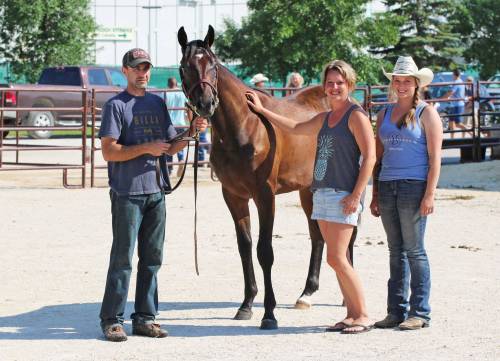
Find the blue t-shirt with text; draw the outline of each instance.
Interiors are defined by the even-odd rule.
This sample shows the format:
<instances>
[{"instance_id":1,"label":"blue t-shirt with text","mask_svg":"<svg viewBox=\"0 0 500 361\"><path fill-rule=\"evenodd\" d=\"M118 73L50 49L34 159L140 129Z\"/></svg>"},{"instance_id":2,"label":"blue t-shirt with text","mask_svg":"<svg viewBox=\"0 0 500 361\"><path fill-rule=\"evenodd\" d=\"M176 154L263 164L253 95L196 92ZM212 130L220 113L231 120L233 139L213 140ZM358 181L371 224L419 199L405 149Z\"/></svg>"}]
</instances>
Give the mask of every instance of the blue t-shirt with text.
<instances>
[{"instance_id":1,"label":"blue t-shirt with text","mask_svg":"<svg viewBox=\"0 0 500 361\"><path fill-rule=\"evenodd\" d=\"M166 141L172 139L177 134L172 124L164 101L156 95L146 92L145 96L134 96L125 91L108 100L103 108L99 137L109 137L117 140L117 143L126 146L132 146L160 140ZM108 175L110 188L120 195L138 195L155 193L160 191L157 178L156 157L146 154L130 160L119 162L108 161Z\"/></svg>"},{"instance_id":2,"label":"blue t-shirt with text","mask_svg":"<svg viewBox=\"0 0 500 361\"><path fill-rule=\"evenodd\" d=\"M391 121L391 117L394 105L390 103L386 109L384 118L379 128L378 133L383 146L383 153L379 178L380 181L387 181L407 179L414 180L426 180L429 168L429 158L427 148L427 141L420 117L423 111L428 104L424 102L420 102L416 108L416 113L415 122L408 127L404 127L398 128L396 124Z\"/></svg>"}]
</instances>

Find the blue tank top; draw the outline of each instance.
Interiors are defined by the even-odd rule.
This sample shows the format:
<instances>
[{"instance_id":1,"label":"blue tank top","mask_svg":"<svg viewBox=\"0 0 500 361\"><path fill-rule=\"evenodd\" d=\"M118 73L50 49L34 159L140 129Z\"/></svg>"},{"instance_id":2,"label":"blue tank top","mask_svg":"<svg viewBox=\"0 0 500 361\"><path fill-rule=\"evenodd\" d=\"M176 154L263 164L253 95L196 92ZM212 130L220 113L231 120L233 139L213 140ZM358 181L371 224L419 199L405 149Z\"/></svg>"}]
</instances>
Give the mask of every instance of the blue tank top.
<instances>
[{"instance_id":1,"label":"blue tank top","mask_svg":"<svg viewBox=\"0 0 500 361\"><path fill-rule=\"evenodd\" d=\"M359 110L364 112L360 106L353 104L345 113L339 122L332 129L328 125L328 120L329 112L325 117L322 127L318 133L316 157L314 167L313 181L311 187L312 190L323 188L333 188L349 192L353 192L359 173L361 153L354 137L348 126L348 121L351 113L355 110Z\"/></svg>"},{"instance_id":2,"label":"blue tank top","mask_svg":"<svg viewBox=\"0 0 500 361\"><path fill-rule=\"evenodd\" d=\"M400 130L395 124L391 122L391 117L394 105L389 105L386 109L385 115L378 131L379 136L384 148L382 159L381 169L379 177L379 181L387 181L405 179L422 180L426 180L429 168L429 161L426 136L421 124L420 115L428 103L420 102L416 108L416 121L408 127L402 127Z\"/></svg>"}]
</instances>

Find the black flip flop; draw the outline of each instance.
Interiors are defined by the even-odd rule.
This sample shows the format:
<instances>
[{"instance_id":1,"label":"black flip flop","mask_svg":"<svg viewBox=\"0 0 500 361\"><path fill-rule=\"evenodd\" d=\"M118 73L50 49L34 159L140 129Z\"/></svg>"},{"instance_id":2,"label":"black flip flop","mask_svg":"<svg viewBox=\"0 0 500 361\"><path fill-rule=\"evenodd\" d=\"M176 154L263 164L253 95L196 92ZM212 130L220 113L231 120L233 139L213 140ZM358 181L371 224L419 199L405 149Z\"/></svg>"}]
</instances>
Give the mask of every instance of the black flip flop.
<instances>
[{"instance_id":1,"label":"black flip flop","mask_svg":"<svg viewBox=\"0 0 500 361\"><path fill-rule=\"evenodd\" d=\"M340 332L346 328L353 326L351 325L353 324L348 324L342 321L340 321L335 324L335 325L327 327L325 331L328 332Z\"/></svg>"}]
</instances>

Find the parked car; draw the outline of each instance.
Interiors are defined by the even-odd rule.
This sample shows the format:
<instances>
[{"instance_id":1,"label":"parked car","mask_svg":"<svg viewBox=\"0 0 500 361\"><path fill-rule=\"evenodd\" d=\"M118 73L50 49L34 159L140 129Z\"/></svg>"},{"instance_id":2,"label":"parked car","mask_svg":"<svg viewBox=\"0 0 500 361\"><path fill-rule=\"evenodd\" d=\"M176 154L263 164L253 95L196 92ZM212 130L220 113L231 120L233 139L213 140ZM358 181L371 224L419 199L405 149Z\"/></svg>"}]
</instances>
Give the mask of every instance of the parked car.
<instances>
[{"instance_id":1,"label":"parked car","mask_svg":"<svg viewBox=\"0 0 500 361\"><path fill-rule=\"evenodd\" d=\"M17 101L16 92L12 90L2 90L0 93L0 106L4 108L11 108L17 106ZM2 111L1 117L3 117L3 123L5 127L9 127L15 124L16 115L16 111L6 109ZM7 84L0 84L0 88L5 89L3 88L11 89L13 85ZM4 131L2 135L4 139L9 133L9 131Z\"/></svg>"},{"instance_id":2,"label":"parked car","mask_svg":"<svg viewBox=\"0 0 500 361\"><path fill-rule=\"evenodd\" d=\"M92 89L108 91L96 94L96 105L101 108L106 100L127 86L127 81L122 72L117 68L92 66L65 66L61 67L52 67L44 69L37 84L19 85L11 85L12 91L17 92L17 107L66 107L77 108L82 107L82 92L76 91L86 89L88 104L90 104ZM74 125L82 125L82 113L68 110L36 110L32 111L19 111L20 125L35 127ZM50 130L40 130L38 131L30 131L29 135L33 138L48 138L52 135ZM61 88L69 90L67 92L53 91ZM11 122L13 118L6 118Z\"/></svg>"},{"instance_id":3,"label":"parked car","mask_svg":"<svg viewBox=\"0 0 500 361\"><path fill-rule=\"evenodd\" d=\"M500 83L487 83L485 84L479 84L479 100L475 102L477 109L481 110L480 117L480 121L481 125L486 126L490 126L494 124L498 124L500 121L500 114L497 113L500 111ZM495 80L495 77L490 78L489 81L498 81L500 82L500 73Z\"/></svg>"},{"instance_id":4,"label":"parked car","mask_svg":"<svg viewBox=\"0 0 500 361\"><path fill-rule=\"evenodd\" d=\"M434 74L434 78L429 86L430 95L434 98L439 98L443 96L451 89L452 85L450 84L445 85L439 83L452 83L454 80L452 72L438 72ZM467 77L463 74L461 74L461 80L465 83Z\"/></svg>"},{"instance_id":5,"label":"parked car","mask_svg":"<svg viewBox=\"0 0 500 361\"><path fill-rule=\"evenodd\" d=\"M432 82L429 86L429 90L431 98L441 98L452 88L452 84L440 84L443 83L450 83L454 81L452 72L439 72L436 73ZM475 106L476 110L479 109L484 112L494 112L496 108L494 102L489 98L491 95L491 89L481 84L479 90L476 94L480 96L480 101L476 101ZM446 129L448 126L448 116L451 112L451 108L454 106L454 102L443 101L435 103L437 110L442 115L443 125ZM482 125L488 125L495 122L495 115L488 114L481 117L480 121ZM466 96L472 95L472 89L470 86L466 86ZM472 109L466 101L466 107L465 112L470 112ZM461 78L464 83L466 83L467 77L462 73ZM500 84L498 84L498 89L500 93ZM477 86L475 82L473 86ZM499 75L499 81L500 79L500 73Z\"/></svg>"},{"instance_id":6,"label":"parked car","mask_svg":"<svg viewBox=\"0 0 500 361\"><path fill-rule=\"evenodd\" d=\"M371 92L371 98L370 98L372 103L381 103L388 102L388 88L373 88ZM371 109L372 121L375 121L377 115L380 110L386 106L386 104L373 104L372 106L371 104Z\"/></svg>"},{"instance_id":7,"label":"parked car","mask_svg":"<svg viewBox=\"0 0 500 361\"><path fill-rule=\"evenodd\" d=\"M487 80L489 81L487 82L497 82L495 83L486 83L485 86L488 91L490 97L494 97L496 99L492 99L492 100L495 105L496 109L500 109L500 73L498 73Z\"/></svg>"}]
</instances>

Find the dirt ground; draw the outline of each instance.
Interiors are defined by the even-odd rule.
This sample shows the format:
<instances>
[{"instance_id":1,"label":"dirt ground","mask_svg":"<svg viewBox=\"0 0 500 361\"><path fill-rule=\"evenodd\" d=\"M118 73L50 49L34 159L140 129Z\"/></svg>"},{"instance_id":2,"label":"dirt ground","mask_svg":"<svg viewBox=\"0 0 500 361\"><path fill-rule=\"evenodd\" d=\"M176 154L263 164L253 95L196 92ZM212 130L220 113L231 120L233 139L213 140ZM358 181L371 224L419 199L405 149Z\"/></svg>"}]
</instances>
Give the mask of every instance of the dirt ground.
<instances>
[{"instance_id":1,"label":"dirt ground","mask_svg":"<svg viewBox=\"0 0 500 361\"><path fill-rule=\"evenodd\" d=\"M108 191L105 187L105 175L101 172L98 179L101 188L70 190L61 188L61 171L31 172L0 172L0 266L0 360L333 360L392 360L411 359L434 360L500 360L499 332L500 285L500 160L480 163L443 165L435 212L429 219L426 238L433 282L431 295L432 323L430 328L412 332L376 330L360 335L343 335L324 332L324 328L345 316L334 272L323 263L319 290L313 297L314 306L309 310L295 310L293 306L304 285L310 251L306 221L299 206L298 193L278 196L273 243L275 252L273 282L277 303L278 330L264 332L258 328L263 314L263 280L253 247L258 289L253 320L237 321L232 319L243 297L243 279L232 220L222 198L219 184L209 180L209 169L202 169L198 221L200 276L195 275L193 256L193 221L194 209L192 183L188 180L180 189L167 198L167 236L164 264L159 274L160 310L157 320L168 329L170 336L164 340L130 336L127 342L116 344L104 341L100 332L98 315L103 293L111 241L110 208ZM388 257L387 243L380 220L365 212L355 251L355 265L363 282L370 314L374 321L385 316ZM133 310L135 275L131 283L126 313L127 317ZM252 207L254 241L258 233L258 222ZM126 329L130 334L132 328L127 320Z\"/></svg>"}]
</instances>

